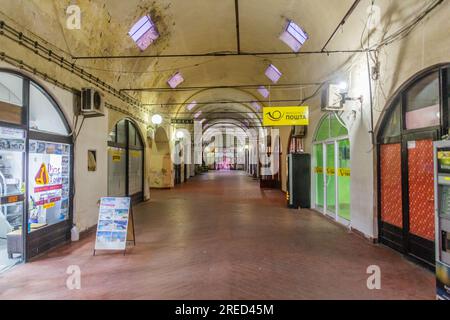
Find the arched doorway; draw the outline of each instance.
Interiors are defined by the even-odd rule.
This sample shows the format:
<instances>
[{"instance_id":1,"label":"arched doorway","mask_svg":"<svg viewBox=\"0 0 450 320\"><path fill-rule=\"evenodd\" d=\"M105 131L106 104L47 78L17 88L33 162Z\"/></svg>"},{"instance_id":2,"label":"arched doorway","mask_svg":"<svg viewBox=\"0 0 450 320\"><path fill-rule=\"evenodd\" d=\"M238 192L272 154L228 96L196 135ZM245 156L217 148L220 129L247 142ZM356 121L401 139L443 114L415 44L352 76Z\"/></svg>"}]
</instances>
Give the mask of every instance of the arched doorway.
<instances>
[{"instance_id":1,"label":"arched doorway","mask_svg":"<svg viewBox=\"0 0 450 320\"><path fill-rule=\"evenodd\" d=\"M70 230L72 226L73 178L73 145L70 127L57 103L49 93L35 81L19 73L0 69L0 271L17 263L31 258L70 239Z\"/></svg>"},{"instance_id":2,"label":"arched doorway","mask_svg":"<svg viewBox=\"0 0 450 320\"><path fill-rule=\"evenodd\" d=\"M132 202L135 203L143 201L144 171L144 146L142 138L136 125L130 119L123 119L117 123L109 134L108 147L108 196L128 196L132 198Z\"/></svg>"},{"instance_id":3,"label":"arched doorway","mask_svg":"<svg viewBox=\"0 0 450 320\"><path fill-rule=\"evenodd\" d=\"M434 183L433 160L433 142L448 132L449 113L448 106L448 99L450 92L450 83L448 79L449 65L436 67L426 70L405 83L391 100L381 121L377 136L378 170L378 210L379 238L381 242L395 249L430 265L434 265L434 243L435 239L434 220Z\"/></svg>"},{"instance_id":4,"label":"arched doorway","mask_svg":"<svg viewBox=\"0 0 450 320\"><path fill-rule=\"evenodd\" d=\"M342 121L336 113L327 113L320 121L314 137L313 148L313 166L314 170L313 177L313 197L315 200L315 208L334 219L344 224L348 225L351 219L350 206L350 143L347 130Z\"/></svg>"}]
</instances>

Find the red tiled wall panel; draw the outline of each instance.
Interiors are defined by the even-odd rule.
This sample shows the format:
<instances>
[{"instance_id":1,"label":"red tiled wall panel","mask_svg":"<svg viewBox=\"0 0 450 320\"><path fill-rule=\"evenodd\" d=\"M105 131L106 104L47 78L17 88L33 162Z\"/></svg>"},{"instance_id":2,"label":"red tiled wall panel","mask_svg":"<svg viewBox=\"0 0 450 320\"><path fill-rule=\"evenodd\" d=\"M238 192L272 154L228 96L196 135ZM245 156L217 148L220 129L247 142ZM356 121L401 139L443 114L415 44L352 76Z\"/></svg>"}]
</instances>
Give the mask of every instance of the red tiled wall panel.
<instances>
[{"instance_id":1,"label":"red tiled wall panel","mask_svg":"<svg viewBox=\"0 0 450 320\"><path fill-rule=\"evenodd\" d=\"M401 228L403 227L402 220L402 195L401 172L401 143L396 144L391 144L381 145L380 159L381 189L381 217L382 221Z\"/></svg>"},{"instance_id":2,"label":"red tiled wall panel","mask_svg":"<svg viewBox=\"0 0 450 320\"><path fill-rule=\"evenodd\" d=\"M426 239L434 241L434 191L433 158L433 140L419 140L409 146L408 151L408 163L409 197L410 233Z\"/></svg>"}]
</instances>

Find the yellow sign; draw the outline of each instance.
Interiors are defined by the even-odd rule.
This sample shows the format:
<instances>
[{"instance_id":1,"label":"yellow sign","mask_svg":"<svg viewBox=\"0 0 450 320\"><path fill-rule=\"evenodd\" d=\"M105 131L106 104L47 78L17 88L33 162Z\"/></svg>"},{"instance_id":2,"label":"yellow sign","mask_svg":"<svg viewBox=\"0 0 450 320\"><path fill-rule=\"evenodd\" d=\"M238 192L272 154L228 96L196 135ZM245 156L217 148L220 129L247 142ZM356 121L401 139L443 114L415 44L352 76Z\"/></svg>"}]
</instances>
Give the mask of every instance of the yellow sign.
<instances>
[{"instance_id":1,"label":"yellow sign","mask_svg":"<svg viewBox=\"0 0 450 320\"><path fill-rule=\"evenodd\" d=\"M450 157L450 152L448 151L439 151L438 154L438 158L439 160L444 159L449 159Z\"/></svg>"},{"instance_id":2,"label":"yellow sign","mask_svg":"<svg viewBox=\"0 0 450 320\"><path fill-rule=\"evenodd\" d=\"M338 168L338 176L343 177L350 177L351 173L350 168ZM332 167L327 167L326 170L326 174L331 176L335 175L335 169ZM319 174L323 174L324 172L324 168L322 167L315 167L315 173Z\"/></svg>"},{"instance_id":3,"label":"yellow sign","mask_svg":"<svg viewBox=\"0 0 450 320\"><path fill-rule=\"evenodd\" d=\"M291 107L263 107L263 126L286 126L305 125L309 125L309 107L305 106L295 106Z\"/></svg>"},{"instance_id":4,"label":"yellow sign","mask_svg":"<svg viewBox=\"0 0 450 320\"><path fill-rule=\"evenodd\" d=\"M35 177L35 180L36 184L41 185L45 185L49 183L49 176L47 168L45 164L46 163L42 163Z\"/></svg>"},{"instance_id":5,"label":"yellow sign","mask_svg":"<svg viewBox=\"0 0 450 320\"><path fill-rule=\"evenodd\" d=\"M54 207L55 207L55 203L53 201L52 203L48 203L43 205L44 210L45 209L48 209Z\"/></svg>"}]
</instances>

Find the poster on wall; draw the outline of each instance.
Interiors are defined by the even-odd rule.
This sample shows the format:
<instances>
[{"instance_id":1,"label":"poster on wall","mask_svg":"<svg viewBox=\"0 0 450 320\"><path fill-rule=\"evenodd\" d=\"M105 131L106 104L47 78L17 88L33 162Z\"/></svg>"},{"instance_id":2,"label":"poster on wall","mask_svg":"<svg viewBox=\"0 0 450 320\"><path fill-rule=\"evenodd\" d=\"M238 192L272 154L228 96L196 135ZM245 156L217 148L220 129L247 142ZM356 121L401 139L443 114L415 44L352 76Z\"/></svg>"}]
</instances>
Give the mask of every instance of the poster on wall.
<instances>
[{"instance_id":1,"label":"poster on wall","mask_svg":"<svg viewBox=\"0 0 450 320\"><path fill-rule=\"evenodd\" d=\"M70 145L33 140L30 140L29 145L29 224L49 225L57 223L68 219L69 215L70 183Z\"/></svg>"},{"instance_id":2,"label":"poster on wall","mask_svg":"<svg viewBox=\"0 0 450 320\"><path fill-rule=\"evenodd\" d=\"M131 202L129 197L102 197L100 203L99 216L98 221L95 246L95 250L125 250L127 241L128 224L130 213L130 206Z\"/></svg>"}]
</instances>

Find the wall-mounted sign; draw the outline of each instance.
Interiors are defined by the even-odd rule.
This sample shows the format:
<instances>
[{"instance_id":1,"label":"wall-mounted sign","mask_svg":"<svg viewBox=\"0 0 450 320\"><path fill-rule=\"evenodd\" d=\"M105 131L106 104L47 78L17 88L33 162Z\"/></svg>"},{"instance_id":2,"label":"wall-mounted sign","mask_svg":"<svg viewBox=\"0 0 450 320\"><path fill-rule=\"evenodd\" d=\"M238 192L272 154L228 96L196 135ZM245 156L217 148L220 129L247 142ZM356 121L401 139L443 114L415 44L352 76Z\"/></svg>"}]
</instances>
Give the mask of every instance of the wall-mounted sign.
<instances>
[{"instance_id":1,"label":"wall-mounted sign","mask_svg":"<svg viewBox=\"0 0 450 320\"><path fill-rule=\"evenodd\" d=\"M309 125L309 107L305 106L299 106L287 107L281 106L283 107L263 107L263 126L294 126Z\"/></svg>"},{"instance_id":2,"label":"wall-mounted sign","mask_svg":"<svg viewBox=\"0 0 450 320\"><path fill-rule=\"evenodd\" d=\"M171 124L193 124L194 122L194 120L192 119L184 119L176 118L172 118L171 120Z\"/></svg>"}]
</instances>

